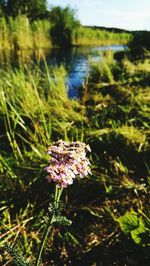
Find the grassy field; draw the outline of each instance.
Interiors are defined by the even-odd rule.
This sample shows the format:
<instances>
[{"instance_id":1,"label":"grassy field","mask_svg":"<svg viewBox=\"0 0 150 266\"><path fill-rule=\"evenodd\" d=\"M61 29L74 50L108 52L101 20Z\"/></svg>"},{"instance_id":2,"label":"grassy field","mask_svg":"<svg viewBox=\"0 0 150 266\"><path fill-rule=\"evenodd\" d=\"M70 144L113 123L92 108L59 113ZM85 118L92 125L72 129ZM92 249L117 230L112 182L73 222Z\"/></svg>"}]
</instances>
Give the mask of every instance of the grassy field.
<instances>
[{"instance_id":1,"label":"grassy field","mask_svg":"<svg viewBox=\"0 0 150 266\"><path fill-rule=\"evenodd\" d=\"M48 158L46 154L47 147L54 141L60 139L71 141L82 141L90 145L92 151L90 156L92 175L77 181L63 192L64 212L66 217L73 221L69 227L56 224L52 229L42 260L44 265L116 265L120 266L149 265L148 239L150 228L150 223L148 205L148 189L150 181L150 170L149 166L150 150L150 129L149 125L150 113L150 94L149 90L150 84L150 62L148 54L144 60L130 61L127 57L120 61L114 60L114 55L110 52L104 53L102 62L91 63L91 71L81 90L81 99L68 99L65 79L67 74L64 67L50 69L44 61L45 67L42 71L38 65L22 65L17 69L12 68L0 70L0 143L1 215L1 255L0 260L3 265L34 265L37 252L45 224L44 216L46 215L48 204L51 200L55 186L46 182L44 169L48 162Z\"/></svg>"}]
</instances>

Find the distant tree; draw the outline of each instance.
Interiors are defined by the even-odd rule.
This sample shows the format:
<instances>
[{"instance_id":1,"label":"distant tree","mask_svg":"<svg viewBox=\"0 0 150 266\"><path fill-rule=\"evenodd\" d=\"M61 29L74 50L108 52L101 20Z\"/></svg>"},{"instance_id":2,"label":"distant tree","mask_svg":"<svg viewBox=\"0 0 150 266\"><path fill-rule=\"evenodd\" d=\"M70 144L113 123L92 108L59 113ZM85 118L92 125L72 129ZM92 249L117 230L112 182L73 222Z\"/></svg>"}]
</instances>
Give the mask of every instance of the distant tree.
<instances>
[{"instance_id":1,"label":"distant tree","mask_svg":"<svg viewBox=\"0 0 150 266\"><path fill-rule=\"evenodd\" d=\"M8 16L12 16L15 17L18 15L23 14L27 15L29 19L33 20L39 18L43 18L45 15L47 11L47 0L11 0L7 0L6 3L6 11Z\"/></svg>"},{"instance_id":2,"label":"distant tree","mask_svg":"<svg viewBox=\"0 0 150 266\"><path fill-rule=\"evenodd\" d=\"M23 2L25 1L21 0L7 0L6 9L6 15L15 17L21 13L22 13L22 12L24 9L24 4Z\"/></svg>"},{"instance_id":3,"label":"distant tree","mask_svg":"<svg viewBox=\"0 0 150 266\"><path fill-rule=\"evenodd\" d=\"M45 17L47 12L47 0L29 0L27 1L28 3L28 13L29 19L30 17L33 21L34 20L38 18L40 18L40 19Z\"/></svg>"},{"instance_id":4,"label":"distant tree","mask_svg":"<svg viewBox=\"0 0 150 266\"><path fill-rule=\"evenodd\" d=\"M6 1L4 0L0 0L0 16L6 15L5 14Z\"/></svg>"},{"instance_id":5,"label":"distant tree","mask_svg":"<svg viewBox=\"0 0 150 266\"><path fill-rule=\"evenodd\" d=\"M53 8L52 8L50 12L50 19L52 26L51 31L51 35L53 43L57 45L66 46L70 46L72 42L72 38L73 32L78 26L79 25L79 21L76 18L75 14L75 10L67 6L65 9L64 7L64 9L58 6Z\"/></svg>"},{"instance_id":6,"label":"distant tree","mask_svg":"<svg viewBox=\"0 0 150 266\"><path fill-rule=\"evenodd\" d=\"M133 37L129 43L129 48L133 50L134 49L145 49L150 50L150 32L148 31L136 31L134 32L133 33Z\"/></svg>"}]
</instances>

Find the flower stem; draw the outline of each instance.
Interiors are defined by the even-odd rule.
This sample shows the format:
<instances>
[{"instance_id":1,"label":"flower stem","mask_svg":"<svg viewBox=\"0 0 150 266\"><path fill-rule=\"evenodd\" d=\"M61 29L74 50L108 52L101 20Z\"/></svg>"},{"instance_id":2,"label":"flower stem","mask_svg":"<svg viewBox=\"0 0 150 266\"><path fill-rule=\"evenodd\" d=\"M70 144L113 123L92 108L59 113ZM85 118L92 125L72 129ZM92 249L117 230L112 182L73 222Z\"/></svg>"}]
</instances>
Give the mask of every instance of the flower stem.
<instances>
[{"instance_id":1,"label":"flower stem","mask_svg":"<svg viewBox=\"0 0 150 266\"><path fill-rule=\"evenodd\" d=\"M45 245L46 240L52 225L53 219L53 215L50 220L48 222L44 232L40 247L38 255L36 262L36 266L39 266L40 264L42 254L43 250L43 249Z\"/></svg>"},{"instance_id":2,"label":"flower stem","mask_svg":"<svg viewBox=\"0 0 150 266\"><path fill-rule=\"evenodd\" d=\"M52 214L51 218L50 216L47 224L48 225L46 225L42 240L40 246L38 254L36 261L36 262L35 266L39 266L40 264L42 254L47 238L53 223L55 219L54 214ZM55 204L56 202L58 203L60 199L61 193L62 195L62 190L64 189L60 188L62 189L58 189L57 184L55 188L55 195L54 200Z\"/></svg>"}]
</instances>

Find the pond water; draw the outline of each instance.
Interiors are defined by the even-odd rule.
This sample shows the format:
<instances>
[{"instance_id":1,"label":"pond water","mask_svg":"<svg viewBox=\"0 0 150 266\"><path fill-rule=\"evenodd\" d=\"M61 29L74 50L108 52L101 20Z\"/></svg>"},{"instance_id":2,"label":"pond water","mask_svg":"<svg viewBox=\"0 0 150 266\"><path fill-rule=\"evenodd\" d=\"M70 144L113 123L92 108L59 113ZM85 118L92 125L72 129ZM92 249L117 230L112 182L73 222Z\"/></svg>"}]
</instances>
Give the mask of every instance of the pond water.
<instances>
[{"instance_id":1,"label":"pond water","mask_svg":"<svg viewBox=\"0 0 150 266\"><path fill-rule=\"evenodd\" d=\"M57 48L53 48L48 50L41 50L41 54L44 54L44 57L48 66L59 66L63 64L68 73L66 82L68 93L69 98L79 98L79 89L84 82L90 70L89 65L89 61L102 61L102 52L109 50L116 51L121 51L126 49L126 46L116 45L112 46L96 46L98 47L88 46L76 47L63 49ZM38 53L34 55L33 56L32 51L27 50L22 52L19 56L12 54L8 62L8 58L4 54L2 59L0 55L0 64L2 68L10 64L14 67L17 67L19 61L26 62L29 58L29 62L36 62L38 57L40 58ZM39 62L41 67L41 68L44 66L42 56Z\"/></svg>"},{"instance_id":2,"label":"pond water","mask_svg":"<svg viewBox=\"0 0 150 266\"><path fill-rule=\"evenodd\" d=\"M101 52L104 51L110 50L115 51L121 51L125 49L126 47L118 45L113 46L84 47L75 47L71 49L62 50L60 49L51 49L47 55L46 56L46 61L48 65L54 65L58 66L62 64L64 65L67 70L68 74L67 81L66 80L68 91L68 95L71 99L72 98L78 97L79 93L78 94L78 90L85 80L88 75L90 69L89 68L89 61L99 61L102 59Z\"/></svg>"}]
</instances>

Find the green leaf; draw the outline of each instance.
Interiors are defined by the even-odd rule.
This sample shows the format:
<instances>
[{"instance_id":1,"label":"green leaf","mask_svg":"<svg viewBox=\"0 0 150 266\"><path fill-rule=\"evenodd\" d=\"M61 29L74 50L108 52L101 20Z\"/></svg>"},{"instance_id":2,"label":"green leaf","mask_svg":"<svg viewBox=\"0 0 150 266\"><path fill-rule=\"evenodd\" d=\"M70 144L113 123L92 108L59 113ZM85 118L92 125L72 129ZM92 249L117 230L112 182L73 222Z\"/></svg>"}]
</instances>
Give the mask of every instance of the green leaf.
<instances>
[{"instance_id":1,"label":"green leaf","mask_svg":"<svg viewBox=\"0 0 150 266\"><path fill-rule=\"evenodd\" d=\"M139 226L139 219L137 215L137 213L132 210L132 211L129 212L128 210L125 214L125 215L122 216L117 219L118 222L120 226L122 231L126 234L132 233L130 232L138 228Z\"/></svg>"},{"instance_id":2,"label":"green leaf","mask_svg":"<svg viewBox=\"0 0 150 266\"><path fill-rule=\"evenodd\" d=\"M130 234L132 238L132 239L136 244L144 246L150 246L149 240L150 232L149 223L144 221L143 221L141 217L139 217L138 213L137 213L132 210L133 211L128 211L122 216L117 219L122 231L127 235Z\"/></svg>"},{"instance_id":3,"label":"green leaf","mask_svg":"<svg viewBox=\"0 0 150 266\"><path fill-rule=\"evenodd\" d=\"M142 220L143 219L139 219L139 227L137 229L133 230L132 229L131 236L133 240L136 244L141 244L142 240L143 233L144 234L146 233L146 229L144 224Z\"/></svg>"}]
</instances>

